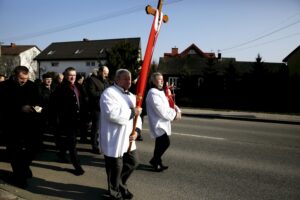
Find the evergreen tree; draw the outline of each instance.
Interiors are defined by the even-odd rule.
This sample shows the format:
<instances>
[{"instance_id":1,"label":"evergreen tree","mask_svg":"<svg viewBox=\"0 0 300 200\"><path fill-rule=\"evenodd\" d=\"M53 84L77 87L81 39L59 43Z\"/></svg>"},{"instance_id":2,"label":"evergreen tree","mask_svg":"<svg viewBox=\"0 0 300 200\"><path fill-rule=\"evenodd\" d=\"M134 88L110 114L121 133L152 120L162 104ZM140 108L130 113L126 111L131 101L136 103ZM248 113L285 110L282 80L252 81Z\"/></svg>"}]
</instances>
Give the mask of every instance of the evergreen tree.
<instances>
[{"instance_id":1,"label":"evergreen tree","mask_svg":"<svg viewBox=\"0 0 300 200\"><path fill-rule=\"evenodd\" d=\"M106 63L110 70L110 75L113 77L117 69L123 68L128 69L132 74L132 80L133 80L138 76L140 69L141 64L138 59L139 51L139 49L134 47L128 42L120 42L111 48L110 50L106 51L107 62Z\"/></svg>"}]
</instances>

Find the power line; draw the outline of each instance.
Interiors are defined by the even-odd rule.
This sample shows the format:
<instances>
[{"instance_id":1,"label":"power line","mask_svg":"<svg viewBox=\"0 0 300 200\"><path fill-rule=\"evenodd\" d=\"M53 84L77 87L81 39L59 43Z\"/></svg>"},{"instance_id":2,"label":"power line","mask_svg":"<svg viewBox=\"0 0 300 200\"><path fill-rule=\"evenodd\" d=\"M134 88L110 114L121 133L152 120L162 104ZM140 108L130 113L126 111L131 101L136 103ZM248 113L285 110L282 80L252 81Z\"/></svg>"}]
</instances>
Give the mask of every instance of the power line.
<instances>
[{"instance_id":1,"label":"power line","mask_svg":"<svg viewBox=\"0 0 300 200\"><path fill-rule=\"evenodd\" d=\"M294 25L300 23L300 20L297 21L290 24L277 29L261 36L256 38L240 44L233 46L229 48L226 48L219 51L223 51L222 52L226 51L240 47L245 45L256 41L271 35L275 33L285 29Z\"/></svg>"},{"instance_id":2,"label":"power line","mask_svg":"<svg viewBox=\"0 0 300 200\"><path fill-rule=\"evenodd\" d=\"M136 12L141 11L143 11L145 7L144 3L143 5L139 5L126 9L117 11L103 15L87 19L69 24L55 27L32 33L25 34L23 35L15 36L7 38L1 38L0 41L18 41L33 38L40 36L47 35L52 33L59 32L70 29L82 26L100 21L113 18L118 17ZM166 5L171 4L179 2L184 0L172 0L166 3L164 4Z\"/></svg>"},{"instance_id":3,"label":"power line","mask_svg":"<svg viewBox=\"0 0 300 200\"><path fill-rule=\"evenodd\" d=\"M280 27L293 18L297 17L300 13L300 12L297 12L297 13L290 16L284 19L280 22L269 28L264 31L256 36L254 37L258 37L260 35L268 33L269 31L274 29Z\"/></svg>"},{"instance_id":4,"label":"power line","mask_svg":"<svg viewBox=\"0 0 300 200\"><path fill-rule=\"evenodd\" d=\"M288 35L272 40L258 44L251 46L249 46L244 48L240 48L233 50L229 50L225 52L233 52L245 50L252 48L253 48L264 45L269 43L276 42L280 40L281 40L292 37L298 35L300 35L300 32L296 32L298 33L295 33Z\"/></svg>"},{"instance_id":5,"label":"power line","mask_svg":"<svg viewBox=\"0 0 300 200\"><path fill-rule=\"evenodd\" d=\"M40 36L45 35L52 33L58 32L82 26L92 23L93 23L107 19L117 17L128 14L138 11L139 11L143 8L140 6L136 6L131 8L119 11L114 12L107 14L91 18L80 21L65 25L51 28L36 32L13 37L2 39L0 40L12 40L14 41L23 40Z\"/></svg>"}]
</instances>

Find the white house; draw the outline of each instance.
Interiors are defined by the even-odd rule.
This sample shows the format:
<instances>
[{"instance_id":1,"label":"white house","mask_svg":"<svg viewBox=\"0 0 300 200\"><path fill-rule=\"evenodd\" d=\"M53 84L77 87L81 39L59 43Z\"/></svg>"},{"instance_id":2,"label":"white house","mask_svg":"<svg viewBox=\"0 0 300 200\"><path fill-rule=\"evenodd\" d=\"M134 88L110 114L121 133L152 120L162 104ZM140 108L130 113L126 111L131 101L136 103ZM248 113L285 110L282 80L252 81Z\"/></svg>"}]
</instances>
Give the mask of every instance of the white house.
<instances>
[{"instance_id":1,"label":"white house","mask_svg":"<svg viewBox=\"0 0 300 200\"><path fill-rule=\"evenodd\" d=\"M93 72L94 69L100 66L105 64L106 60L106 52L110 50L113 46L121 42L129 42L132 46L136 48L141 49L140 44L140 38L125 38L121 39L92 40L84 39L82 41L60 42L52 43L34 59L38 61L39 69L39 77L44 73L51 71L52 72L61 73L68 67L74 67L78 73L88 75Z\"/></svg>"},{"instance_id":2,"label":"white house","mask_svg":"<svg viewBox=\"0 0 300 200\"><path fill-rule=\"evenodd\" d=\"M35 80L38 74L38 68L37 61L33 59L42 52L41 51L37 46L33 45L17 45L14 43L9 44L11 45L1 45L1 58L0 65L2 73L6 74L8 77L11 73L11 72L16 66L21 65L26 66L29 70L30 74L29 78L32 80Z\"/></svg>"}]
</instances>

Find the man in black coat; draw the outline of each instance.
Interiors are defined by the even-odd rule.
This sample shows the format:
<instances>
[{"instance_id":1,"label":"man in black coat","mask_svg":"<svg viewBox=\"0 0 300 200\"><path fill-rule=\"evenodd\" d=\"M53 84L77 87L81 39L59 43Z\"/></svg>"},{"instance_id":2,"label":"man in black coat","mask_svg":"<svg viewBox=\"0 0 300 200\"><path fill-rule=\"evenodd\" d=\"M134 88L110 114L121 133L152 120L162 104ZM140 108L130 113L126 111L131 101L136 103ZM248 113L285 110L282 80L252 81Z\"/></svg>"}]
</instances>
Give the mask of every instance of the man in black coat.
<instances>
[{"instance_id":1,"label":"man in black coat","mask_svg":"<svg viewBox=\"0 0 300 200\"><path fill-rule=\"evenodd\" d=\"M0 107L3 115L4 135L7 148L8 157L12 166L13 174L13 183L20 187L27 187L27 179L32 177L32 172L30 168L31 163L37 150L39 139L39 132L37 124L39 124L39 114L42 108L40 106L38 89L32 81L28 80L29 76L29 71L27 67L23 66L16 66L12 76L7 80L1 83L0 89L1 97Z\"/></svg>"},{"instance_id":2,"label":"man in black coat","mask_svg":"<svg viewBox=\"0 0 300 200\"><path fill-rule=\"evenodd\" d=\"M101 66L98 71L98 75L91 75L86 81L86 90L88 97L88 105L91 115L92 124L91 131L91 136L92 152L98 154L99 154L98 141L98 134L100 127L100 107L99 103L100 97L102 93L109 85L108 79L109 71L108 67L106 66Z\"/></svg>"},{"instance_id":3,"label":"man in black coat","mask_svg":"<svg viewBox=\"0 0 300 200\"><path fill-rule=\"evenodd\" d=\"M86 104L84 94L80 85L75 83L76 79L76 70L72 67L68 67L64 72L64 79L62 83L58 85L53 94L53 97L51 105L56 107L50 109L55 110L55 115L51 115L57 117L56 121L58 122L58 128L57 132L58 136L57 146L59 151L57 155L61 161L66 162L66 151L69 151L70 159L75 169L72 173L76 175L83 175L84 171L81 166L80 161L78 157L76 147L77 139L76 137L79 131L79 127L82 113Z\"/></svg>"}]
</instances>

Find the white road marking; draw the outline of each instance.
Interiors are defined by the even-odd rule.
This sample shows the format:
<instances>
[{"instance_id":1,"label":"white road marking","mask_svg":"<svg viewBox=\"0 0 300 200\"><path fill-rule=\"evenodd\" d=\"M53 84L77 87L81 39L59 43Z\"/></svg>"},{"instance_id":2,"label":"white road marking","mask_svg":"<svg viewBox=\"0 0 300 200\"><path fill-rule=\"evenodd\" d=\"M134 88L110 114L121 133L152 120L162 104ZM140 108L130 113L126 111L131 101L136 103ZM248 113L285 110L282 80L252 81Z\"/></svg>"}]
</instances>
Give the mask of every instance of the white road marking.
<instances>
[{"instance_id":1,"label":"white road marking","mask_svg":"<svg viewBox=\"0 0 300 200\"><path fill-rule=\"evenodd\" d=\"M225 140L225 138L217 137L204 136L191 134L178 133L174 133L174 132L171 134L184 136L193 137L202 138L206 139L221 140Z\"/></svg>"},{"instance_id":2,"label":"white road marking","mask_svg":"<svg viewBox=\"0 0 300 200\"><path fill-rule=\"evenodd\" d=\"M217 137L203 136L199 135L189 134L180 133L172 132L172 134L177 135L183 136L194 137L206 139L221 140L226 140L225 138ZM149 131L149 129L142 129L145 130Z\"/></svg>"}]
</instances>

